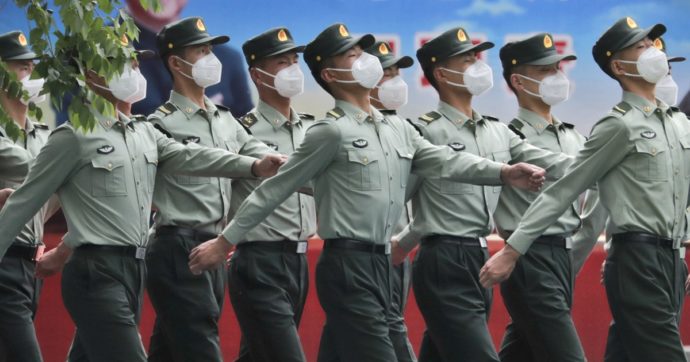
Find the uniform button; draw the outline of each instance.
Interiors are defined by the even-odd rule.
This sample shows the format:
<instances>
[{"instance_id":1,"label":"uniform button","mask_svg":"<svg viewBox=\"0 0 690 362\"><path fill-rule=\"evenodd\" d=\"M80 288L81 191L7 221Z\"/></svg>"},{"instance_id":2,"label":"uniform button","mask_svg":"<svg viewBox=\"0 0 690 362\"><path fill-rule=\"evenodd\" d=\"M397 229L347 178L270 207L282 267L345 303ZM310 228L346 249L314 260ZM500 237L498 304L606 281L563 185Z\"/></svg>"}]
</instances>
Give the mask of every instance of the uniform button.
<instances>
[{"instance_id":1,"label":"uniform button","mask_svg":"<svg viewBox=\"0 0 690 362\"><path fill-rule=\"evenodd\" d=\"M394 201L390 201L391 206L393 203L394 205Z\"/></svg>"},{"instance_id":2,"label":"uniform button","mask_svg":"<svg viewBox=\"0 0 690 362\"><path fill-rule=\"evenodd\" d=\"M300 207L303 209L306 207L303 205Z\"/></svg>"},{"instance_id":3,"label":"uniform button","mask_svg":"<svg viewBox=\"0 0 690 362\"><path fill-rule=\"evenodd\" d=\"M652 155L655 155L657 152L656 148L653 147L651 151Z\"/></svg>"},{"instance_id":4,"label":"uniform button","mask_svg":"<svg viewBox=\"0 0 690 362\"><path fill-rule=\"evenodd\" d=\"M140 184L140 182L138 181L136 181L136 185L139 186Z\"/></svg>"},{"instance_id":5,"label":"uniform button","mask_svg":"<svg viewBox=\"0 0 690 362\"><path fill-rule=\"evenodd\" d=\"M135 157L132 157L131 160L134 161L135 161Z\"/></svg>"},{"instance_id":6,"label":"uniform button","mask_svg":"<svg viewBox=\"0 0 690 362\"><path fill-rule=\"evenodd\" d=\"M361 160L365 163L369 162L368 161L368 158L366 157L365 157Z\"/></svg>"},{"instance_id":7,"label":"uniform button","mask_svg":"<svg viewBox=\"0 0 690 362\"><path fill-rule=\"evenodd\" d=\"M393 180L393 177L391 176L390 175L389 180Z\"/></svg>"},{"instance_id":8,"label":"uniform button","mask_svg":"<svg viewBox=\"0 0 690 362\"><path fill-rule=\"evenodd\" d=\"M217 143L215 143L215 147L219 147L219 144Z\"/></svg>"},{"instance_id":9,"label":"uniform button","mask_svg":"<svg viewBox=\"0 0 690 362\"><path fill-rule=\"evenodd\" d=\"M387 152L384 154L387 156L390 154Z\"/></svg>"},{"instance_id":10,"label":"uniform button","mask_svg":"<svg viewBox=\"0 0 690 362\"><path fill-rule=\"evenodd\" d=\"M109 171L110 170L112 169L112 163L108 163L107 167Z\"/></svg>"},{"instance_id":11,"label":"uniform button","mask_svg":"<svg viewBox=\"0 0 690 362\"><path fill-rule=\"evenodd\" d=\"M652 109L648 106L645 106L643 110L645 111L643 112L650 112L651 110Z\"/></svg>"}]
</instances>

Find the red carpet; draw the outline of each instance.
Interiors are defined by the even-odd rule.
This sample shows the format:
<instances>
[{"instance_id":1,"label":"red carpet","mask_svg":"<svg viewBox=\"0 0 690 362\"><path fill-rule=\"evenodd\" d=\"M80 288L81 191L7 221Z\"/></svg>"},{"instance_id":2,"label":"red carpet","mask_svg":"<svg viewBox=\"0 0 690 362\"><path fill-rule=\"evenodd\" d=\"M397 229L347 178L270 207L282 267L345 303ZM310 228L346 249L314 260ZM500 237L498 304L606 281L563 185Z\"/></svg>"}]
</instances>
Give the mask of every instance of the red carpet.
<instances>
[{"instance_id":1,"label":"red carpet","mask_svg":"<svg viewBox=\"0 0 690 362\"><path fill-rule=\"evenodd\" d=\"M586 264L576 283L574 309L574 319L589 361L602 361L610 316L603 286L599 284L599 270L605 254L599 245ZM46 362L59 362L64 361L74 331L74 327L62 303L60 291L60 276L46 280L36 321L38 336ZM324 317L313 287L309 294L304 316L300 329L300 333L307 357L309 361L316 361L320 335ZM237 354L239 342L239 329L226 293L225 306L220 329L225 361L233 361ZM417 352L424 327L424 323L411 293L406 315L410 338ZM490 327L494 342L499 346L508 317L497 289L496 289ZM146 299L141 327L143 342L147 347L153 324L154 312L150 304ZM313 282L314 267L321 248L321 242L317 241L310 244L308 257L310 264L310 277ZM687 303L683 314L682 333L686 344L690 344L690 310ZM46 239L50 249L56 244L63 232L53 227ZM503 244L496 241L490 243L492 254Z\"/></svg>"}]
</instances>

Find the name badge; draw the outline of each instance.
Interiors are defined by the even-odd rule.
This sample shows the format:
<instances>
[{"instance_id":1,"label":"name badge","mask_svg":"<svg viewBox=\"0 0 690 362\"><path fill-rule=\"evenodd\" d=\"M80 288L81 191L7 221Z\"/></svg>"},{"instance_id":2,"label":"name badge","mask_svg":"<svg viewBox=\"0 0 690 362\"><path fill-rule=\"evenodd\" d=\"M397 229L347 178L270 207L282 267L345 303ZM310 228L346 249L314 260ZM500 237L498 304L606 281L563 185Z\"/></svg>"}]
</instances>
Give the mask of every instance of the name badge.
<instances>
[{"instance_id":1,"label":"name badge","mask_svg":"<svg viewBox=\"0 0 690 362\"><path fill-rule=\"evenodd\" d=\"M298 254L302 254L306 253L308 245L308 243L306 242L298 242L297 246L297 250L296 253Z\"/></svg>"}]
</instances>

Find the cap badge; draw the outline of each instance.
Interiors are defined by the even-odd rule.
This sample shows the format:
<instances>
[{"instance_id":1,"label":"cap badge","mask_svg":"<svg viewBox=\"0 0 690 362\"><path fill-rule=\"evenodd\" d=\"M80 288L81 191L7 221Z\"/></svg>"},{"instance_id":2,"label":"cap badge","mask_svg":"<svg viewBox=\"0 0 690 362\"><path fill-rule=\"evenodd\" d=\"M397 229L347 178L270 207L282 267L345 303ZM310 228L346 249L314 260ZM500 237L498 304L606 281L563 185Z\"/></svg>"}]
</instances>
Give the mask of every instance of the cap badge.
<instances>
[{"instance_id":1,"label":"cap badge","mask_svg":"<svg viewBox=\"0 0 690 362\"><path fill-rule=\"evenodd\" d=\"M199 31L206 31L206 28L202 20L200 19L198 19L196 23L196 26Z\"/></svg>"},{"instance_id":2,"label":"cap badge","mask_svg":"<svg viewBox=\"0 0 690 362\"><path fill-rule=\"evenodd\" d=\"M378 49L380 54L385 55L386 55L390 52L389 51L385 43L381 43Z\"/></svg>"},{"instance_id":3,"label":"cap badge","mask_svg":"<svg viewBox=\"0 0 690 362\"><path fill-rule=\"evenodd\" d=\"M636 22L630 17L628 17L626 18L627 24L631 29L637 28L638 26Z\"/></svg>"},{"instance_id":4,"label":"cap badge","mask_svg":"<svg viewBox=\"0 0 690 362\"><path fill-rule=\"evenodd\" d=\"M339 27L339 32L342 37L348 37L349 35L349 33L345 26L341 24Z\"/></svg>"},{"instance_id":5,"label":"cap badge","mask_svg":"<svg viewBox=\"0 0 690 362\"><path fill-rule=\"evenodd\" d=\"M551 37L549 35L545 35L543 42L545 48L550 48L554 45L553 44Z\"/></svg>"},{"instance_id":6,"label":"cap badge","mask_svg":"<svg viewBox=\"0 0 690 362\"><path fill-rule=\"evenodd\" d=\"M24 34L22 33L21 32L18 36L18 40L20 45L22 46L26 46L27 44L27 40Z\"/></svg>"},{"instance_id":7,"label":"cap badge","mask_svg":"<svg viewBox=\"0 0 690 362\"><path fill-rule=\"evenodd\" d=\"M286 31L283 29L282 29L278 32L277 37L279 41L284 42L288 40L288 37Z\"/></svg>"},{"instance_id":8,"label":"cap badge","mask_svg":"<svg viewBox=\"0 0 690 362\"><path fill-rule=\"evenodd\" d=\"M465 33L462 29L459 29L457 33L457 37L459 41L463 42L467 41L467 37Z\"/></svg>"}]
</instances>

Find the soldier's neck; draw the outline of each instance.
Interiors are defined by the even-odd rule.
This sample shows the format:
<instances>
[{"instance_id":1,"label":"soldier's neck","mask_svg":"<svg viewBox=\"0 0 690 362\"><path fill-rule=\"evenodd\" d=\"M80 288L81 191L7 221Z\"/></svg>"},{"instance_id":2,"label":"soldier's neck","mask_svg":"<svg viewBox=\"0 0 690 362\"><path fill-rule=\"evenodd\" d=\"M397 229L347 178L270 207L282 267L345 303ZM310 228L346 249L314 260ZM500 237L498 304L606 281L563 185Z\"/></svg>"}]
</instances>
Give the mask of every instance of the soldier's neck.
<instances>
[{"instance_id":1,"label":"soldier's neck","mask_svg":"<svg viewBox=\"0 0 690 362\"><path fill-rule=\"evenodd\" d=\"M371 105L377 109L381 110L382 109L386 109L386 107L379 101L371 97L370 96L370 101Z\"/></svg>"},{"instance_id":2,"label":"soldier's neck","mask_svg":"<svg viewBox=\"0 0 690 362\"><path fill-rule=\"evenodd\" d=\"M641 80L637 81L621 82L622 89L637 95L649 101L654 104L656 104L655 91L655 85Z\"/></svg>"},{"instance_id":3,"label":"soldier's neck","mask_svg":"<svg viewBox=\"0 0 690 362\"><path fill-rule=\"evenodd\" d=\"M473 115L472 108L472 95L467 93L445 92L440 92L439 96L440 100L446 103L465 115L466 116L471 119Z\"/></svg>"},{"instance_id":4,"label":"soldier's neck","mask_svg":"<svg viewBox=\"0 0 690 362\"><path fill-rule=\"evenodd\" d=\"M259 96L260 100L273 108L281 114L287 119L290 120L290 110L291 102L290 98L283 97L278 94L274 91L275 94L260 94Z\"/></svg>"},{"instance_id":5,"label":"soldier's neck","mask_svg":"<svg viewBox=\"0 0 690 362\"><path fill-rule=\"evenodd\" d=\"M132 116L131 115L131 112L132 104L119 101L116 105L116 109L123 114L128 117Z\"/></svg>"},{"instance_id":6,"label":"soldier's neck","mask_svg":"<svg viewBox=\"0 0 690 362\"><path fill-rule=\"evenodd\" d=\"M369 97L369 89L364 92L347 92L343 91L339 92L334 92L334 97L335 99L344 101L352 104L359 108L363 111L370 114L371 112L371 105Z\"/></svg>"},{"instance_id":7,"label":"soldier's neck","mask_svg":"<svg viewBox=\"0 0 690 362\"><path fill-rule=\"evenodd\" d=\"M22 103L19 99L10 99L3 95L0 98L0 103L5 111L11 119L13 119L21 129L24 129L26 124L26 119L28 111L28 107Z\"/></svg>"},{"instance_id":8,"label":"soldier's neck","mask_svg":"<svg viewBox=\"0 0 690 362\"><path fill-rule=\"evenodd\" d=\"M527 95L524 97L518 97L518 103L520 107L535 113L541 117L545 120L550 124L553 124L553 120L551 112L551 107L541 101L536 99L531 96Z\"/></svg>"},{"instance_id":9,"label":"soldier's neck","mask_svg":"<svg viewBox=\"0 0 690 362\"><path fill-rule=\"evenodd\" d=\"M200 108L206 110L206 106L204 100L205 89L198 86L192 81L177 79L173 84L173 90L179 94L186 97L190 100Z\"/></svg>"}]
</instances>

